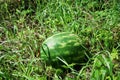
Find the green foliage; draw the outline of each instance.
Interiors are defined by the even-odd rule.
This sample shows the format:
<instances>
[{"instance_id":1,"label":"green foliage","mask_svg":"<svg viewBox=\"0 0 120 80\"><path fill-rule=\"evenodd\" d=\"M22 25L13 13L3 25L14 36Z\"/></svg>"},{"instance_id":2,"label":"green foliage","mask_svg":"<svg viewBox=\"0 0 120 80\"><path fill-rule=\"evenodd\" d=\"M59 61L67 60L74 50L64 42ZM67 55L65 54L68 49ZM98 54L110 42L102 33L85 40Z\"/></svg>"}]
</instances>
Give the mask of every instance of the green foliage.
<instances>
[{"instance_id":1,"label":"green foliage","mask_svg":"<svg viewBox=\"0 0 120 80\"><path fill-rule=\"evenodd\" d=\"M52 78L52 79L57 80L62 80L63 78L66 80L119 80L120 78L120 54L119 56L120 50L120 13L119 15L120 9L120 4L119 0L65 0L26 0L1 0L0 3L0 80L44 80ZM43 41L48 37L59 32L64 32L71 32L78 35L82 42L83 47L86 49L86 54L88 55L88 59L89 59L87 63L83 64L82 63L78 64L77 68L74 67L74 63L72 64L68 64L64 60L60 60L65 63L64 68L63 70L59 69L56 69L50 66L46 66L46 65L40 58L40 48Z\"/></svg>"}]
</instances>

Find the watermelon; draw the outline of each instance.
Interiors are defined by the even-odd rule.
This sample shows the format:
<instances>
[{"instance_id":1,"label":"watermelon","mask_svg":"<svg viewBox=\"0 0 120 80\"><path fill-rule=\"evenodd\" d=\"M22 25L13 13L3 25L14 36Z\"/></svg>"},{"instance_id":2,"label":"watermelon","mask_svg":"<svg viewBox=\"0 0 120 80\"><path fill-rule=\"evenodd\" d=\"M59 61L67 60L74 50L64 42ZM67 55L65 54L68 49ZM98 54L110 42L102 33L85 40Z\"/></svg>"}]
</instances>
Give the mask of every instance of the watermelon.
<instances>
[{"instance_id":1,"label":"watermelon","mask_svg":"<svg viewBox=\"0 0 120 80\"><path fill-rule=\"evenodd\" d=\"M56 63L60 64L61 61L59 60L61 59L65 61L70 64L73 63L78 63L83 61L85 57L84 50L85 49L81 46L81 42L78 36L72 33L68 32L63 32L56 34L46 39L43 43L41 49L41 59L45 61L46 62L51 64L52 63Z\"/></svg>"}]
</instances>

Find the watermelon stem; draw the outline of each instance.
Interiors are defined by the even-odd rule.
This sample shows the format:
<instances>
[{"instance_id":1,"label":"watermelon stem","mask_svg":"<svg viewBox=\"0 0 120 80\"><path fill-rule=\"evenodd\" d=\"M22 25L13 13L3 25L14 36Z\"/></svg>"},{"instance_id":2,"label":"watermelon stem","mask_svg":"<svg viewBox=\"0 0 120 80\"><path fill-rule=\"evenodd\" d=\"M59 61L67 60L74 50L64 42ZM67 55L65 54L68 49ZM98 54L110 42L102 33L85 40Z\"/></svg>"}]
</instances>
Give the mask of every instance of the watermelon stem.
<instances>
[{"instance_id":1,"label":"watermelon stem","mask_svg":"<svg viewBox=\"0 0 120 80\"><path fill-rule=\"evenodd\" d=\"M46 45L46 47L48 51L49 52L46 53L46 52L43 47L42 45L42 49L45 54L48 58L51 63L50 51L47 45L48 44L43 44L45 47ZM47 53L49 53L48 54L47 56Z\"/></svg>"}]
</instances>

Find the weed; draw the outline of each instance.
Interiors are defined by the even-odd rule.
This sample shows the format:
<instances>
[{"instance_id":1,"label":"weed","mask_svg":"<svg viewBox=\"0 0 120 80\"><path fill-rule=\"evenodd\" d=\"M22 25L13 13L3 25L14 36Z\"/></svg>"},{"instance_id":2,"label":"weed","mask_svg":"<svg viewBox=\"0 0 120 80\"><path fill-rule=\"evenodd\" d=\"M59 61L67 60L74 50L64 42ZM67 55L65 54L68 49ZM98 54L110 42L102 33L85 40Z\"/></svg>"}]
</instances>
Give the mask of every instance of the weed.
<instances>
[{"instance_id":1,"label":"weed","mask_svg":"<svg viewBox=\"0 0 120 80\"><path fill-rule=\"evenodd\" d=\"M120 50L120 16L119 11L120 13L120 5L119 1L115 0L102 0L98 1L98 0L94 1L90 0L66 0L68 1L60 0L28 0L27 2L24 0L4 0L6 1L1 0L0 3L0 80L44 80L48 79L61 80L64 78L66 80L119 80L120 78L120 65L119 61L120 55L119 56ZM82 41L82 45L84 46L86 50L86 54L88 53L92 56L88 56L89 58L88 62L82 66L79 70L74 68L72 64L68 64L62 60L65 63L64 68L67 68L66 69L65 73L63 70L54 68L49 66L45 66L47 65L41 61L40 56L40 48L43 41L50 36L59 32L71 32L78 35L79 37ZM69 69L71 70L66 70Z\"/></svg>"}]
</instances>

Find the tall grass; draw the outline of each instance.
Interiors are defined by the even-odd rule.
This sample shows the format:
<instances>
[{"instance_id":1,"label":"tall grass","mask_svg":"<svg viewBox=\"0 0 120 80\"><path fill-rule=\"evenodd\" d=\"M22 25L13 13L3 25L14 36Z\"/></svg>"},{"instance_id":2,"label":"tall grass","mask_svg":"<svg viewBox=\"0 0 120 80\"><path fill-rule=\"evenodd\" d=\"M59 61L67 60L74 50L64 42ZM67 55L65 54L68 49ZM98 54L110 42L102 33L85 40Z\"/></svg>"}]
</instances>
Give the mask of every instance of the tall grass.
<instances>
[{"instance_id":1,"label":"tall grass","mask_svg":"<svg viewBox=\"0 0 120 80\"><path fill-rule=\"evenodd\" d=\"M12 2L8 0L4 1L1 1L0 4L0 80L44 80L52 78L52 79L57 80L62 80L63 78L66 80L119 80L120 78L120 65L119 61L120 45L120 13L119 15L120 9L120 2L116 0L104 0L106 1L99 0L101 1L95 0L97 1L89 0L66 0L68 1L60 0L27 0L29 1L21 0L22 1L13 0ZM82 45L87 49L86 53L89 53L93 56L89 58L89 59L87 63L82 66L82 68L76 71L70 63L70 65L65 62L67 64L63 66L67 69L69 69L72 71L66 70L65 72L60 69L56 69L51 66L47 66L41 61L40 56L40 48L43 41L50 36L59 32L71 32L78 35L82 41Z\"/></svg>"}]
</instances>

